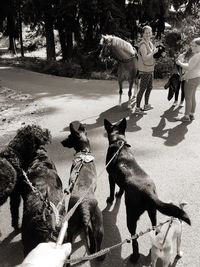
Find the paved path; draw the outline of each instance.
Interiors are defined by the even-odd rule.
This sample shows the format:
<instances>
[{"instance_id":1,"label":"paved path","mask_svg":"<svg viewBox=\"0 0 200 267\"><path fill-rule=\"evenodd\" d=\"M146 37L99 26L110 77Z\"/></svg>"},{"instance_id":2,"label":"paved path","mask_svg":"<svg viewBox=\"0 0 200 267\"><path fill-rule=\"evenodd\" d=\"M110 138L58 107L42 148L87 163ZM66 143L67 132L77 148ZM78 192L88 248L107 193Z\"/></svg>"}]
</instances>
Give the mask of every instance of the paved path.
<instances>
[{"instance_id":1,"label":"paved path","mask_svg":"<svg viewBox=\"0 0 200 267\"><path fill-rule=\"evenodd\" d=\"M192 219L192 227L184 225L182 246L184 257L172 265L179 267L200 267L199 247L200 229L200 215L199 211L200 195L200 188L199 184L200 174L199 166L200 158L199 152L200 148L200 99L199 90L197 94L197 111L196 120L188 124L175 121L174 117L183 113L184 108L171 109L171 102L167 102L167 92L163 88L164 81L155 82L157 90L153 90L150 103L156 107L143 116L136 116L131 111L126 109L126 102L121 108L116 105L118 101L117 89L117 83L113 81L84 80L63 78L45 75L14 68L0 68L0 85L31 95L35 101L31 104L38 107L43 112L31 115L31 112L20 117L12 124L5 124L1 138L4 142L1 147L9 140L9 134L13 135L15 128L20 127L22 122L37 122L41 125L50 129L53 137L53 142L48 148L50 154L56 165L65 187L67 185L71 163L74 151L65 149L60 145L60 141L68 134L68 126L70 122L79 120L86 124L93 152L96 158L97 172L101 172L105 165L105 157L108 144L103 125L103 119L106 118L113 122L117 121L124 117L128 119L127 139L133 150L138 162L155 181L160 198L165 201L173 201L177 203L184 198L188 203L186 210ZM130 236L126 227L126 219L123 196L121 202L116 202L110 207L106 207L106 198L109 192L107 175L105 171L102 176L98 178L97 198L104 217L105 232L104 247L110 246ZM0 267L12 267L22 259L20 235L15 236L10 225L9 205L4 205L1 209L0 214L1 218L0 225L3 234L0 238ZM131 250L131 244L126 244L122 248L118 248L108 255L105 261L101 264L94 261L91 266L113 267L132 266L128 260ZM141 256L140 260L136 266L148 266L150 262L149 252L150 246L150 239L147 235L139 240ZM85 251L84 242L78 237L73 248L73 256L83 255ZM151 225L146 214L142 215L138 224L138 231L144 230ZM27 102L22 102L20 106L15 108L14 113L19 115L23 110L23 106ZM123 101L127 101L127 89L124 89ZM165 220L164 216L158 214L159 220ZM90 266L88 262L79 266Z\"/></svg>"}]
</instances>

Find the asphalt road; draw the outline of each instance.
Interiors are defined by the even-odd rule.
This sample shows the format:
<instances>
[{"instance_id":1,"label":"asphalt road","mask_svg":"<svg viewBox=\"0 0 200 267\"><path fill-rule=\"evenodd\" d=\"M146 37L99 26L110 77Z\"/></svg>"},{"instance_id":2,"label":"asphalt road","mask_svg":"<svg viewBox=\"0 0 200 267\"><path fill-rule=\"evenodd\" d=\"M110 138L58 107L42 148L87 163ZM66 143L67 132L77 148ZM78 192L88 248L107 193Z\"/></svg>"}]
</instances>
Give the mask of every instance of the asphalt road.
<instances>
[{"instance_id":1,"label":"asphalt road","mask_svg":"<svg viewBox=\"0 0 200 267\"><path fill-rule=\"evenodd\" d=\"M127 103L123 103L122 107L117 106L118 100L118 89L116 81L83 80L50 76L36 73L16 68L8 68L0 67L0 85L13 89L21 93L31 95L32 99L29 103L22 101L10 111L15 117L11 123L5 123L0 130L1 148L7 143L18 128L24 123L36 122L42 126L50 129L53 137L52 143L48 148L49 154L55 163L65 188L68 181L71 162L74 154L74 150L64 149L59 142L68 134L69 123L73 121L80 121L86 125L93 152L95 157L97 172L101 173L104 169L106 152L108 144L103 125L103 119L106 118L114 123L124 117L127 117L128 125L126 137L134 152L136 160L155 181L160 199L177 203L183 199L188 202L186 209L192 221L192 228L184 224L182 239L182 249L184 253L182 259L174 262L173 266L182 267L200 267L199 243L200 235L200 215L199 211L200 195L200 188L199 184L200 174L199 164L200 160L200 123L200 100L199 90L197 94L197 105L196 120L188 124L175 121L174 117L183 113L185 108L171 108L172 102L167 102L167 92L163 88L164 81L156 81L151 96L151 103L155 108L143 116L137 116L130 110L126 108ZM126 225L126 219L124 203L124 197L110 207L106 205L106 199L109 193L109 187L106 170L98 178L98 184L96 195L104 217L105 235L103 247L108 247L130 237ZM10 225L10 217L8 201L0 210L0 228L2 232L0 239L0 267L10 267L22 261L22 246L20 241L21 237L13 231ZM110 252L103 263L94 262L81 264L75 266L87 266L118 267L125 266L130 267L129 256L131 252L131 244L126 244ZM141 256L137 266L149 266L150 262L149 251L151 245L149 234L139 238L139 243ZM75 240L72 257L84 255L86 250L83 235ZM139 219L137 232L143 231L150 227L150 221L146 213ZM127 102L127 85L125 85L123 102ZM158 213L158 221L163 221L168 218ZM10 115L8 110L3 116ZM34 108L38 110L33 112Z\"/></svg>"}]
</instances>

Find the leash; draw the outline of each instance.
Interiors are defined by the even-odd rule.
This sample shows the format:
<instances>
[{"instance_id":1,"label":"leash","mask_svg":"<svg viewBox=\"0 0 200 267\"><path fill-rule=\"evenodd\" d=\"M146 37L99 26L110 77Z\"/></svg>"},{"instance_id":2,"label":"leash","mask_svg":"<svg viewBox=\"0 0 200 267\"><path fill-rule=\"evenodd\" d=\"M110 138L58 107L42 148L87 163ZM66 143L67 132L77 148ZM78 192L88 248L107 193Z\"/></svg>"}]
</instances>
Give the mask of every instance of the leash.
<instances>
[{"instance_id":1,"label":"leash","mask_svg":"<svg viewBox=\"0 0 200 267\"><path fill-rule=\"evenodd\" d=\"M130 243L133 240L137 239L142 236L152 231L153 230L155 230L160 227L167 223L172 221L174 219L172 218L164 222L160 223L157 225L147 229L147 230L141 232L132 236L131 237L131 238L124 239L124 240L114 245L107 248L101 250L96 253L89 255L86 256L69 259L65 261L66 264L73 263L78 263L84 261L90 261L94 259L104 255L110 252L114 249L121 246L126 243Z\"/></svg>"},{"instance_id":2,"label":"leash","mask_svg":"<svg viewBox=\"0 0 200 267\"><path fill-rule=\"evenodd\" d=\"M59 210L56 208L59 206L61 206L60 201L57 206L53 205L55 204L53 203L46 198L47 199L44 199L40 191L34 186L33 185L29 179L25 171L23 169L22 172L25 179L25 181L29 186L34 194L37 196L39 196L40 200L43 202L46 207L47 208L51 207L52 210L55 216L55 221L57 226L59 224L60 220Z\"/></svg>"},{"instance_id":3,"label":"leash","mask_svg":"<svg viewBox=\"0 0 200 267\"><path fill-rule=\"evenodd\" d=\"M68 223L69 219L73 216L74 213L77 208L81 203L83 200L87 195L93 186L96 182L97 181L93 181L93 182L89 187L85 193L76 203L68 212L65 216L63 220L63 223L60 231L59 236L56 243L57 245L61 245L63 243L65 235L66 229L67 231ZM123 141L122 143L116 152L111 158L106 165L102 170L98 176L96 177L98 178L100 177L108 166L116 156L122 148L123 147L125 143Z\"/></svg>"},{"instance_id":4,"label":"leash","mask_svg":"<svg viewBox=\"0 0 200 267\"><path fill-rule=\"evenodd\" d=\"M162 245L163 246L165 242L169 231L173 222L174 218L172 216L170 220L169 222L170 222L168 226L167 230L164 237Z\"/></svg>"}]
</instances>

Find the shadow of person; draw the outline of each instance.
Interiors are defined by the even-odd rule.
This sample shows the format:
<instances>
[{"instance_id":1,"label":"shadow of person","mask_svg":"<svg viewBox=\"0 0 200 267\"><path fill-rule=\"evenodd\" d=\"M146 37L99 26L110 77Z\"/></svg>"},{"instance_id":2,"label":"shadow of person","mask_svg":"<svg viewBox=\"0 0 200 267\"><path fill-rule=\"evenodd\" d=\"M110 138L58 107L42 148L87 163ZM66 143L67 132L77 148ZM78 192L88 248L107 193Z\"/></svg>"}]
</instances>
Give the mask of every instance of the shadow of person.
<instances>
[{"instance_id":1,"label":"shadow of person","mask_svg":"<svg viewBox=\"0 0 200 267\"><path fill-rule=\"evenodd\" d=\"M117 198L114 206L112 210L110 205L107 205L105 209L102 212L103 216L104 228L104 235L103 248L108 248L112 246L121 242L121 236L118 228L116 224L117 216L119 209L121 201L121 199ZM122 266L123 264L123 260L121 256L121 246L119 246L106 255L106 257L104 261L95 261L91 262L91 266L95 267L98 266L102 266L100 267L107 266Z\"/></svg>"},{"instance_id":2,"label":"shadow of person","mask_svg":"<svg viewBox=\"0 0 200 267\"><path fill-rule=\"evenodd\" d=\"M22 245L21 241L13 242L12 241L19 233L19 231L12 231L0 244L0 262L1 260L0 266L7 266L12 267L17 265L21 263L23 259L23 252Z\"/></svg>"},{"instance_id":3,"label":"shadow of person","mask_svg":"<svg viewBox=\"0 0 200 267\"><path fill-rule=\"evenodd\" d=\"M134 267L146 267L144 266L148 267L147 266L149 267L151 262L151 253L149 250L149 254L145 256L146 255L140 254L140 256L138 261L135 265L134 263ZM125 260L124 258L124 261L123 266L128 267L133 267L133 263L131 262L130 261L128 256Z\"/></svg>"},{"instance_id":4,"label":"shadow of person","mask_svg":"<svg viewBox=\"0 0 200 267\"><path fill-rule=\"evenodd\" d=\"M184 122L180 124L173 128L169 129L168 133L168 137L167 137L165 142L163 143L167 146L175 146L184 140L185 138L186 133L188 132L187 125L191 123L192 122L184 123Z\"/></svg>"},{"instance_id":5,"label":"shadow of person","mask_svg":"<svg viewBox=\"0 0 200 267\"><path fill-rule=\"evenodd\" d=\"M166 126L166 120L170 122L172 122L176 121L175 118L176 117L178 116L180 109L179 107L175 109L174 108L173 106L172 106L161 115L161 118L157 126L156 127L152 127L152 136L161 138L165 140L164 144L167 146L174 146L181 142L185 139L185 136L188 131L187 126L190 122L186 123L182 123L173 128L165 128Z\"/></svg>"}]
</instances>

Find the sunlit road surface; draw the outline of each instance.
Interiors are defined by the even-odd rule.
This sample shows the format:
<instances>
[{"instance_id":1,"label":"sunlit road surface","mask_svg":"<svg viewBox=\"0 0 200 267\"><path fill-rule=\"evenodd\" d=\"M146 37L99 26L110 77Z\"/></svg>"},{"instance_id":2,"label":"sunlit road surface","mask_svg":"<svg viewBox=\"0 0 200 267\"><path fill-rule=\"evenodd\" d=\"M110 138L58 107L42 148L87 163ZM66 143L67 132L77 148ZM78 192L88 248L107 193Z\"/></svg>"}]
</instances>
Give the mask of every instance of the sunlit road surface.
<instances>
[{"instance_id":1,"label":"sunlit road surface","mask_svg":"<svg viewBox=\"0 0 200 267\"><path fill-rule=\"evenodd\" d=\"M167 91L162 88L165 81L155 81L155 88L152 92L150 101L155 109L149 111L143 116L135 116L134 110L127 110L127 84L124 85L123 103L121 107L118 106L118 87L116 81L83 80L50 76L14 68L0 68L0 85L19 91L25 94L31 94L34 100L32 104L42 109L40 113L24 116L12 125L6 125L8 131L3 130L1 137L4 143L1 147L9 141L16 130L23 122L27 123L34 122L50 129L53 137L52 143L48 148L49 154L55 163L64 186L67 186L71 164L74 153L73 149L64 149L59 142L67 136L69 123L73 121L80 121L86 125L96 163L97 173L103 173L98 179L98 184L96 192L96 197L103 213L105 233L103 248L119 243L130 236L126 226L126 216L123 196L121 201L114 202L112 206L106 206L106 199L109 194L109 185L105 165L105 159L108 143L103 124L104 117L114 123L126 116L128 124L126 135L127 141L132 147L136 159L146 172L152 177L156 184L159 197L164 201L172 201L178 204L183 199L189 203L185 209L190 216L192 223L192 228L184 224L182 239L182 249L184 253L182 259L175 261L173 266L180 267L200 267L199 249L200 229L200 215L199 211L200 195L200 188L199 184L200 174L199 164L200 160L200 111L199 90L197 94L197 103L196 120L188 124L175 121L174 117L183 115L185 108L171 108L172 102L167 101ZM10 215L8 201L0 210L0 228L2 232L0 247L0 267L7 267L14 266L22 261L23 256L22 251L21 236L13 231L10 225ZM133 266L129 261L129 257L132 251L131 244L126 244L110 252L103 262L94 261L81 263L74 266L97 266L108 267ZM151 246L149 234L138 239L141 256L136 266L150 266L150 261L149 251ZM73 248L72 258L85 255L86 250L84 234L76 238ZM146 213L141 216L138 225L137 232L144 231L152 225ZM158 222L166 220L166 217L158 213Z\"/></svg>"}]
</instances>

